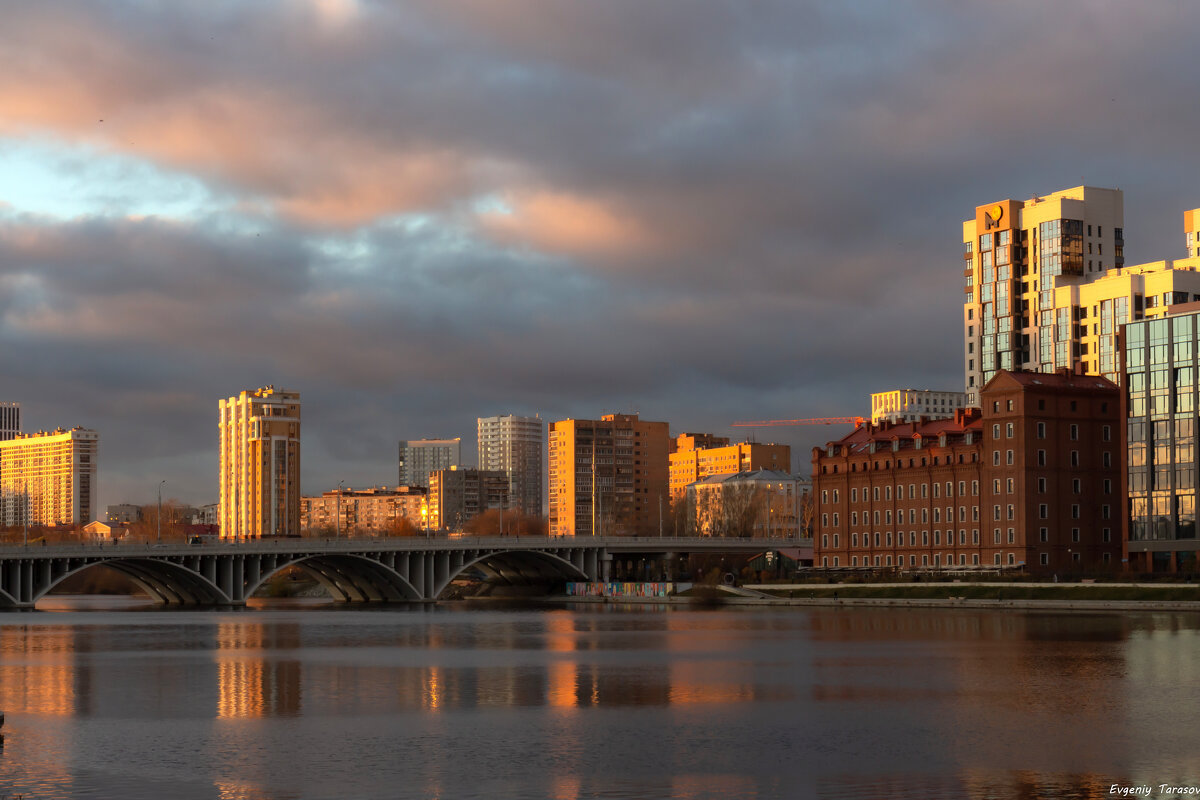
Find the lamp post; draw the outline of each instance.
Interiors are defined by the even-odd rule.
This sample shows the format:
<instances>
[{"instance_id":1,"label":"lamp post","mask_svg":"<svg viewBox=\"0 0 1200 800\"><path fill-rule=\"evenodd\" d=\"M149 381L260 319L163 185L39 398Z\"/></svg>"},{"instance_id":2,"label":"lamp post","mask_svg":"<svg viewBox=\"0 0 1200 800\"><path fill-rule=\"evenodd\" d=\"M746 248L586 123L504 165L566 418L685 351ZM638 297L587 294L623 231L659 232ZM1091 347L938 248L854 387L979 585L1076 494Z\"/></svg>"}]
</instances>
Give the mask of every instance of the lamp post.
<instances>
[{"instance_id":1,"label":"lamp post","mask_svg":"<svg viewBox=\"0 0 1200 800\"><path fill-rule=\"evenodd\" d=\"M157 529L156 540L161 543L161 520L162 506L161 491L163 486L167 481L164 479L159 482L157 494L158 507L157 520Z\"/></svg>"}]
</instances>

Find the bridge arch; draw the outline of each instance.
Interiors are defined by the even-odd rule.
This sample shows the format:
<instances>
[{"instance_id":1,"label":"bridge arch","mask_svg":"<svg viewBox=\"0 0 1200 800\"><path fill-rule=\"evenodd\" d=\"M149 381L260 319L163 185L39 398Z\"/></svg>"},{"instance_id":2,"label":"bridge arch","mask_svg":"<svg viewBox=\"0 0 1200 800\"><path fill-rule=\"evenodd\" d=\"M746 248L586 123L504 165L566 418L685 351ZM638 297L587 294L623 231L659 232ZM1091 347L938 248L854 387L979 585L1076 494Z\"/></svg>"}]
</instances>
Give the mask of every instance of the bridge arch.
<instances>
[{"instance_id":1,"label":"bridge arch","mask_svg":"<svg viewBox=\"0 0 1200 800\"><path fill-rule=\"evenodd\" d=\"M336 602L374 602L417 601L424 599L421 593L406 576L379 560L355 554L331 553L305 556L287 561L261 575L257 581L246 585L244 597L248 598L276 574L287 568L296 567L318 582Z\"/></svg>"},{"instance_id":2,"label":"bridge arch","mask_svg":"<svg viewBox=\"0 0 1200 800\"><path fill-rule=\"evenodd\" d=\"M68 577L97 566L106 566L127 577L158 603L173 605L231 605L232 599L216 585L197 572L185 566L165 560L141 557L118 557L114 558L98 558L66 570L52 573L48 582L37 587L32 599L35 603L44 597Z\"/></svg>"},{"instance_id":3,"label":"bridge arch","mask_svg":"<svg viewBox=\"0 0 1200 800\"><path fill-rule=\"evenodd\" d=\"M463 563L435 585L431 600L440 596L454 579L470 569L478 569L495 582L508 586L536 585L559 580L573 580L586 581L591 579L580 567L558 554L539 550L514 549L483 552Z\"/></svg>"}]
</instances>

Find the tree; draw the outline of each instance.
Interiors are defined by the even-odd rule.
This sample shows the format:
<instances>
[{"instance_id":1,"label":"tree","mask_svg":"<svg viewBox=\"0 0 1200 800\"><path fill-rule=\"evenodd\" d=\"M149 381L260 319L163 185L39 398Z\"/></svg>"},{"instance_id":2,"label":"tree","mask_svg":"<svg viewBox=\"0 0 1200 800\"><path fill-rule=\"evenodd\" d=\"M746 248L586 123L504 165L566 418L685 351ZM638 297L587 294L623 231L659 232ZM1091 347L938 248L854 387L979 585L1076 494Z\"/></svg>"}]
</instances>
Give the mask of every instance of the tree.
<instances>
[{"instance_id":1,"label":"tree","mask_svg":"<svg viewBox=\"0 0 1200 800\"><path fill-rule=\"evenodd\" d=\"M416 536L421 533L420 529L410 520L405 516L397 516L390 522L386 532L386 536L393 537Z\"/></svg>"},{"instance_id":2,"label":"tree","mask_svg":"<svg viewBox=\"0 0 1200 800\"><path fill-rule=\"evenodd\" d=\"M496 536L502 534L516 536L547 536L547 522L544 518L523 514L515 510L506 510L502 513L497 509L491 509L469 519L463 526L464 532L472 536ZM503 523L503 532L500 528Z\"/></svg>"}]
</instances>

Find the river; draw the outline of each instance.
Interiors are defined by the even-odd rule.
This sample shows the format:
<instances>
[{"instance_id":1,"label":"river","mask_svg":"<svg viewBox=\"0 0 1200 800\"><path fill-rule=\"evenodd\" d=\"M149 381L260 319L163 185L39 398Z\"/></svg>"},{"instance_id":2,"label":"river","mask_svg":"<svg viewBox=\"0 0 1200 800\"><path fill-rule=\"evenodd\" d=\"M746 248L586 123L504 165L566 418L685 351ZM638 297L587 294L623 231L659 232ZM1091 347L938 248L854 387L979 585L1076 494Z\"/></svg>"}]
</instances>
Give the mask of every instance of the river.
<instances>
[{"instance_id":1,"label":"river","mask_svg":"<svg viewBox=\"0 0 1200 800\"><path fill-rule=\"evenodd\" d=\"M136 610L137 600L44 602L44 611L0 613L0 709L8 714L0 760L0 798L219 798L230 800L333 798L897 798L1108 798L1112 786L1161 785L1200 786L1200 736L1193 716L1200 706L1200 617L1188 614L1062 614L1005 610L820 608L728 608L709 610L647 606L577 606L566 608L427 607L362 609L268 603L242 611Z\"/></svg>"}]
</instances>

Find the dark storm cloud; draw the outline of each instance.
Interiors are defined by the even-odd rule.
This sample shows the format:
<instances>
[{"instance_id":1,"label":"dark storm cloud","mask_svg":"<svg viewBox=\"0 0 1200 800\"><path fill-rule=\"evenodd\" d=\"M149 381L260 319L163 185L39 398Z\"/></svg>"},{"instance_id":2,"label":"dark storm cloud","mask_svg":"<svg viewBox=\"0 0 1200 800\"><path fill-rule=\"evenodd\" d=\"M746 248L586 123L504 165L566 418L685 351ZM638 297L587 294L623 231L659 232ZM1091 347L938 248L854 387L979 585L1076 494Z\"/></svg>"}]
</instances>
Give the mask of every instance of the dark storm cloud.
<instances>
[{"instance_id":1,"label":"dark storm cloud","mask_svg":"<svg viewBox=\"0 0 1200 800\"><path fill-rule=\"evenodd\" d=\"M542 1L315 2L39 4L9 8L0 48L0 135L127 156L200 181L228 206L190 219L126 218L120 208L131 187L111 187L112 214L66 221L13 211L0 218L0 358L6 399L24 400L38 424L90 424L104 434L106 501L118 501L167 469L193 502L213 499L215 402L267 381L303 392L306 488L392 480L396 438L471 436L477 415L515 411L555 418L634 409L690 429L721 429L735 418L860 414L870 392L901 386L953 388L961 384L961 223L977 204L1088 183L1126 189L1129 263L1180 255L1179 214L1200 202L1190 188L1191 132L1198 122L1189 36L1200 14L1182 6L1111 3L561 3ZM789 434L799 444L834 434L819 429Z\"/></svg>"}]
</instances>

